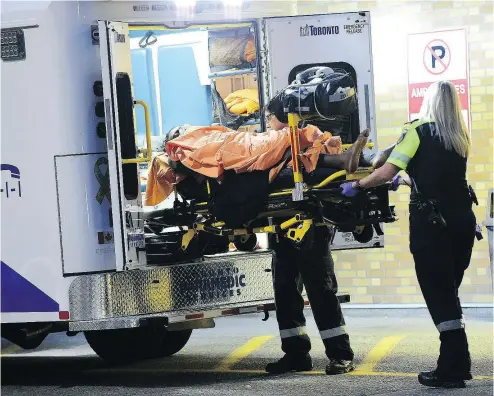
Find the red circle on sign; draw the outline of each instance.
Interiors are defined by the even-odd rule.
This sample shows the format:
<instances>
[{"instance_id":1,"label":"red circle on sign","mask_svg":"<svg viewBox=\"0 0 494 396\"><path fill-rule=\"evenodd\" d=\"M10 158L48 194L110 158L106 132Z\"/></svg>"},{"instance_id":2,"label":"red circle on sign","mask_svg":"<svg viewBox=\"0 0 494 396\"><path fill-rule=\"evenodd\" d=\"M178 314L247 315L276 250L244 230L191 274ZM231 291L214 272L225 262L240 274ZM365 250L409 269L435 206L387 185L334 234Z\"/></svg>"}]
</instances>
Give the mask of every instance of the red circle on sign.
<instances>
[{"instance_id":1,"label":"red circle on sign","mask_svg":"<svg viewBox=\"0 0 494 396\"><path fill-rule=\"evenodd\" d=\"M424 66L428 72L432 74L437 75L444 73L448 68L450 64L451 60L451 52L449 47L445 41L438 39L434 39L429 42L426 46L424 50L423 57L423 62ZM436 53L432 49L430 44L434 42L438 42L444 44L445 49L449 55L448 58L447 64L445 64L442 60L437 57ZM425 57L426 53L430 53L433 57L435 57L438 62L444 67L444 70L437 72L431 70L427 65L425 61Z\"/></svg>"}]
</instances>

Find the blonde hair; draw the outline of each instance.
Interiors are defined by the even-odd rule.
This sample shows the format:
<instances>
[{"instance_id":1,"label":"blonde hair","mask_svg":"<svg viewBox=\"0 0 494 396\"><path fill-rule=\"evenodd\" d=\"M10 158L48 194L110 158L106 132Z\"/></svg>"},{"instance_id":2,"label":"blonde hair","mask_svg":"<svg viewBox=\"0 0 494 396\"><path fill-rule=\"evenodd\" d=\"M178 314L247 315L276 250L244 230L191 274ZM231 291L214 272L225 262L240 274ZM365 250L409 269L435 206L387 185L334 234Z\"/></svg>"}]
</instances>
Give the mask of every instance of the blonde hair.
<instances>
[{"instance_id":1,"label":"blonde hair","mask_svg":"<svg viewBox=\"0 0 494 396\"><path fill-rule=\"evenodd\" d=\"M428 119L436 123L436 132L441 141L446 149L455 151L464 158L468 157L470 153L470 139L461 110L460 102L458 94L453 84L448 81L440 81L432 84L426 91L420 111L420 119Z\"/></svg>"}]
</instances>

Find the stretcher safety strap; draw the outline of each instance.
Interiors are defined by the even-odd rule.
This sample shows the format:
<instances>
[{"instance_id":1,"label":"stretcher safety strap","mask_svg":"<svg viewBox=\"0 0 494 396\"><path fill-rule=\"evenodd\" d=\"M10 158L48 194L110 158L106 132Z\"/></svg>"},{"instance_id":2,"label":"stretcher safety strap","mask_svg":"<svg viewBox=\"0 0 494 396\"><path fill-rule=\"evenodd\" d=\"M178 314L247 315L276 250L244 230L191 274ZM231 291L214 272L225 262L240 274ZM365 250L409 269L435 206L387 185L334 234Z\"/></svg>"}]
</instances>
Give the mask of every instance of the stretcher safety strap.
<instances>
[{"instance_id":1,"label":"stretcher safety strap","mask_svg":"<svg viewBox=\"0 0 494 396\"><path fill-rule=\"evenodd\" d=\"M324 340L325 339L327 339L347 334L344 326L339 326L341 327L338 327L330 329L320 331L321 338Z\"/></svg>"},{"instance_id":2,"label":"stretcher safety strap","mask_svg":"<svg viewBox=\"0 0 494 396\"><path fill-rule=\"evenodd\" d=\"M461 329L465 328L465 322L463 318L462 319L458 319L442 322L440 323L436 326L439 332L449 331L454 330Z\"/></svg>"},{"instance_id":3,"label":"stretcher safety strap","mask_svg":"<svg viewBox=\"0 0 494 396\"><path fill-rule=\"evenodd\" d=\"M280 335L282 339L287 338L299 336L308 334L305 326L303 326L299 327L280 330Z\"/></svg>"}]
</instances>

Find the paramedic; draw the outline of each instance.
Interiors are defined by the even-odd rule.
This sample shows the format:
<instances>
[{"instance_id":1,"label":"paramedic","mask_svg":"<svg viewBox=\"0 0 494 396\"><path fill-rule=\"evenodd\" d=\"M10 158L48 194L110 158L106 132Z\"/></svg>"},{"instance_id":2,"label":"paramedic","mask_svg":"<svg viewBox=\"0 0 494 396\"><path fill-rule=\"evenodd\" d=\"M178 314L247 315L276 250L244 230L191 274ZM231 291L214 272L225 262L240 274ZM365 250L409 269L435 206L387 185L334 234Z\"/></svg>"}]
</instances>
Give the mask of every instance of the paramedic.
<instances>
[{"instance_id":1,"label":"paramedic","mask_svg":"<svg viewBox=\"0 0 494 396\"><path fill-rule=\"evenodd\" d=\"M343 195L351 197L366 189L380 185L392 180L392 185L408 184L411 188L410 215L410 250L414 258L417 278L429 311L440 334L440 352L435 371L419 373L418 379L421 384L434 387L465 387L465 380L471 379L471 362L461 305L457 294L465 271L469 265L476 232L476 220L472 208L473 197L466 180L467 159L470 151L470 140L462 115L458 95L453 84L446 81L433 83L427 91L421 109L419 119L406 124L403 133L385 164L370 175L360 181L344 183L341 187ZM408 175L402 178L396 174L405 169Z\"/></svg>"},{"instance_id":2,"label":"paramedic","mask_svg":"<svg viewBox=\"0 0 494 396\"><path fill-rule=\"evenodd\" d=\"M337 285L330 248L330 233L328 227L316 227L314 245L309 251L301 251L295 248L290 241L285 238L273 236L270 239L270 245L273 249L273 280L277 317L281 339L282 349L285 354L279 361L266 365L266 372L273 374L278 374L294 371L310 371L313 367L310 355L311 343L306 331L304 313L304 300L301 293L304 284L311 304L315 320L325 347L326 353L330 361L326 368L326 374L340 374L348 372L354 369L353 359L354 354L350 346L349 337L345 330L345 323L339 302L336 295ZM287 126L271 114L268 119L269 127L276 130L280 130ZM268 111L272 111L268 104Z\"/></svg>"}]
</instances>

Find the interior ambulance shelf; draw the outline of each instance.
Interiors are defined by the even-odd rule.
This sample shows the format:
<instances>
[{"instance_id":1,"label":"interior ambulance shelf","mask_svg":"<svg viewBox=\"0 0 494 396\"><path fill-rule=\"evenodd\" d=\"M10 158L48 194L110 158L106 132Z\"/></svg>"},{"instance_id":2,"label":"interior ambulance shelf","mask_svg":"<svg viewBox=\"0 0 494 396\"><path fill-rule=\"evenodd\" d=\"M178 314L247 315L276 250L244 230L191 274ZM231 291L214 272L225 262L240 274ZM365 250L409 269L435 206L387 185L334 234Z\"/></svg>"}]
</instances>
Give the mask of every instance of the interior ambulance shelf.
<instances>
[{"instance_id":1,"label":"interior ambulance shelf","mask_svg":"<svg viewBox=\"0 0 494 396\"><path fill-rule=\"evenodd\" d=\"M208 77L211 79L217 78L221 78L251 74L256 74L257 72L255 68L251 68L247 69L241 69L227 70L219 72L214 72L210 73Z\"/></svg>"},{"instance_id":2,"label":"interior ambulance shelf","mask_svg":"<svg viewBox=\"0 0 494 396\"><path fill-rule=\"evenodd\" d=\"M241 126L245 126L260 125L261 122L259 118L255 118L257 119L250 119L241 124ZM222 124L216 122L211 124L213 125L211 126L218 126Z\"/></svg>"},{"instance_id":3,"label":"interior ambulance shelf","mask_svg":"<svg viewBox=\"0 0 494 396\"><path fill-rule=\"evenodd\" d=\"M258 118L257 119L253 119L247 120L244 124L243 122L242 126L257 125L260 124L260 119Z\"/></svg>"}]
</instances>

